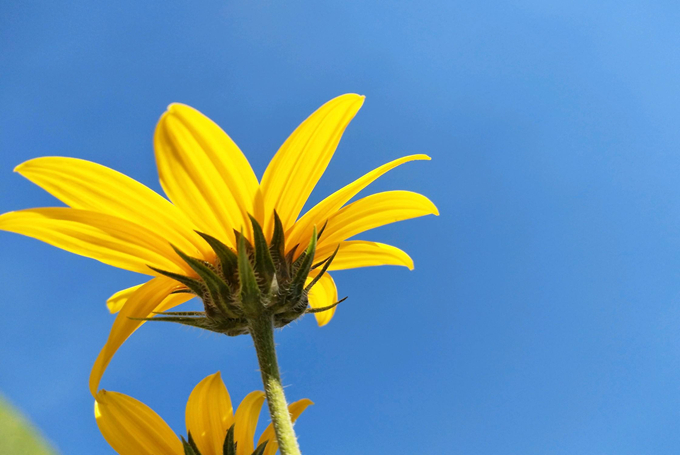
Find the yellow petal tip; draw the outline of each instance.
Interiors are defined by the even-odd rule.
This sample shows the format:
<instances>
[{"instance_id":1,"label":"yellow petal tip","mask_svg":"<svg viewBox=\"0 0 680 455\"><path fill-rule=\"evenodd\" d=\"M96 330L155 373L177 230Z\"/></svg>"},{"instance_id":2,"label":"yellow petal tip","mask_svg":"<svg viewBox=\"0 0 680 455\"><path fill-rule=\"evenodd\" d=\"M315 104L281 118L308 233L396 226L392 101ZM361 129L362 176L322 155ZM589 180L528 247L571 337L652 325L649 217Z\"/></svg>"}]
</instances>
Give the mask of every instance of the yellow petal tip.
<instances>
[{"instance_id":1,"label":"yellow petal tip","mask_svg":"<svg viewBox=\"0 0 680 455\"><path fill-rule=\"evenodd\" d=\"M169 104L166 110L166 113L170 113L171 114L178 111L189 110L195 110L187 104L175 102L170 104Z\"/></svg>"},{"instance_id":2,"label":"yellow petal tip","mask_svg":"<svg viewBox=\"0 0 680 455\"><path fill-rule=\"evenodd\" d=\"M365 95L360 95L356 93L347 93L337 97L336 100L344 99L345 100L350 100L350 99L354 102L358 103L362 106L364 102L366 97Z\"/></svg>"},{"instance_id":3,"label":"yellow petal tip","mask_svg":"<svg viewBox=\"0 0 680 455\"><path fill-rule=\"evenodd\" d=\"M21 163L16 166L13 170L13 172L23 175L22 172L27 167L33 162L40 158L34 158L29 160L28 160Z\"/></svg>"},{"instance_id":4,"label":"yellow petal tip","mask_svg":"<svg viewBox=\"0 0 680 455\"><path fill-rule=\"evenodd\" d=\"M330 322L330 319L326 319L322 321L317 318L317 323L319 327L322 327L326 325Z\"/></svg>"},{"instance_id":5,"label":"yellow petal tip","mask_svg":"<svg viewBox=\"0 0 680 455\"><path fill-rule=\"evenodd\" d=\"M430 213L436 216L439 216L440 214L438 209L434 203L428 199L427 198L427 202L429 202L430 210L431 211Z\"/></svg>"},{"instance_id":6,"label":"yellow petal tip","mask_svg":"<svg viewBox=\"0 0 680 455\"><path fill-rule=\"evenodd\" d=\"M425 161L430 161L431 157L425 154L416 154L412 155L408 155L401 159L403 160L410 161L422 160Z\"/></svg>"}]
</instances>

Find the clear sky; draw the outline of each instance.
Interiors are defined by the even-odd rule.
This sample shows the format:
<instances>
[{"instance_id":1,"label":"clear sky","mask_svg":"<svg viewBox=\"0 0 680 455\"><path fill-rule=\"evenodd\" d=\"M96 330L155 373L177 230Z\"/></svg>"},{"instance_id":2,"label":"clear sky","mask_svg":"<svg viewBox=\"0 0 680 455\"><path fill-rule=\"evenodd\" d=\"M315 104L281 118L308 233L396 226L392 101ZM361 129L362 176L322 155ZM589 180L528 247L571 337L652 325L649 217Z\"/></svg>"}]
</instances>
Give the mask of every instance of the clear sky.
<instances>
[{"instance_id":1,"label":"clear sky","mask_svg":"<svg viewBox=\"0 0 680 455\"><path fill-rule=\"evenodd\" d=\"M312 198L312 203L377 166L406 154L428 153L434 160L406 164L375 183L370 190L405 189L424 193L438 205L442 216L407 221L366 233L362 238L394 244L412 254L416 270L386 267L334 273L342 296L349 296L329 325L319 329L311 316L276 334L288 397L316 401L296 425L303 453L329 455L353 453L430 454L677 454L680 449L680 161L680 5L676 2L610 1L305 1L36 2L31 0L0 5L0 211L58 204L52 197L11 171L21 161L44 155L74 156L106 164L160 191L152 150L154 124L170 102L186 102L207 114L226 130L246 154L259 177L283 139L314 109L336 95L353 91L368 96ZM33 419L64 454L112 454L96 427L86 377L113 321L103 303L113 291L141 282L139 277L13 234L0 232L0 391ZM260 385L251 339L220 337L173 325L147 324L122 347L102 381L103 388L128 393L153 407L177 432L184 432L183 410L190 390L200 379L220 369L235 402Z\"/></svg>"}]
</instances>

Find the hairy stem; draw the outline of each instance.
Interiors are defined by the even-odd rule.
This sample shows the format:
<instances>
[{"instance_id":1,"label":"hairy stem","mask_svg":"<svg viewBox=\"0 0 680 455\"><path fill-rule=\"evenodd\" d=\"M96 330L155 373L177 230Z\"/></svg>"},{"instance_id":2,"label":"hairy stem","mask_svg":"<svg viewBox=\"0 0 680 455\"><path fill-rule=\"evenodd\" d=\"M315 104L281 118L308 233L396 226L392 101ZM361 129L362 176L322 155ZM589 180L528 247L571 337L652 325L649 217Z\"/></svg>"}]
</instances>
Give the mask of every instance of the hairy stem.
<instances>
[{"instance_id":1,"label":"hairy stem","mask_svg":"<svg viewBox=\"0 0 680 455\"><path fill-rule=\"evenodd\" d=\"M270 413L281 455L300 455L300 451L289 412L280 377L274 341L274 331L272 317L265 313L249 321L250 332L254 342Z\"/></svg>"}]
</instances>

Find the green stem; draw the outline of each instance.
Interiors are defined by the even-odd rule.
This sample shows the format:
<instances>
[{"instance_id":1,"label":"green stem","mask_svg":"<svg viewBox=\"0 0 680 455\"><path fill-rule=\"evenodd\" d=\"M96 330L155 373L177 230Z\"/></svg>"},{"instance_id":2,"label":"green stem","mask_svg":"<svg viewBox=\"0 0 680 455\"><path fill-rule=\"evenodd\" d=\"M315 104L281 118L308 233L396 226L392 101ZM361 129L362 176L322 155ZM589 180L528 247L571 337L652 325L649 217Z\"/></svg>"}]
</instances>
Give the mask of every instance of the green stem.
<instances>
[{"instance_id":1,"label":"green stem","mask_svg":"<svg viewBox=\"0 0 680 455\"><path fill-rule=\"evenodd\" d=\"M271 417L280 450L281 455L301 455L289 412L280 377L274 341L274 330L272 318L269 314L261 314L259 317L249 320L250 332L254 342Z\"/></svg>"}]
</instances>

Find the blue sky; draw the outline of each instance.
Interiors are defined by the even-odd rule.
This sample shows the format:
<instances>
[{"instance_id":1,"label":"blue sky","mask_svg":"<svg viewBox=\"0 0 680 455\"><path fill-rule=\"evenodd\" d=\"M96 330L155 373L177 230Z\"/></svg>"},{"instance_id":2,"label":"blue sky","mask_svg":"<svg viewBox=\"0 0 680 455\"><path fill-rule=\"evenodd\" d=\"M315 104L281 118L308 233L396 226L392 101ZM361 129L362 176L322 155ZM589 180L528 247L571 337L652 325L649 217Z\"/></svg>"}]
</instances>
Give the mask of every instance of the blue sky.
<instances>
[{"instance_id":1,"label":"blue sky","mask_svg":"<svg viewBox=\"0 0 680 455\"><path fill-rule=\"evenodd\" d=\"M113 167L159 190L152 148L153 126L169 102L194 105L220 124L243 149L259 177L283 139L310 113L328 99L349 91L368 96L313 196L312 203L385 161L413 153L428 153L434 160L407 164L376 182L370 190L405 189L424 193L438 205L442 216L408 221L370 232L361 237L397 245L412 254L415 271L387 267L335 273L341 295L349 296L330 325L318 329L311 316L276 334L289 399L308 397L315 402L296 425L303 453L484 454L676 454L680 445L680 254L680 115L679 3L630 1L372 2L346 0L325 2L206 1L202 2L3 2L0 15L0 211L58 204L50 196L12 172L14 165L36 156L59 155L88 159ZM0 233L0 285L3 291L0 322L0 391L35 421L64 454L111 454L94 421L86 377L112 323L103 301L117 289L141 282L139 277L10 233ZM121 348L101 386L130 394L150 405L179 432L184 432L183 411L190 389L205 376L220 369L235 402L260 386L251 340L213 336L177 326L147 324Z\"/></svg>"}]
</instances>

